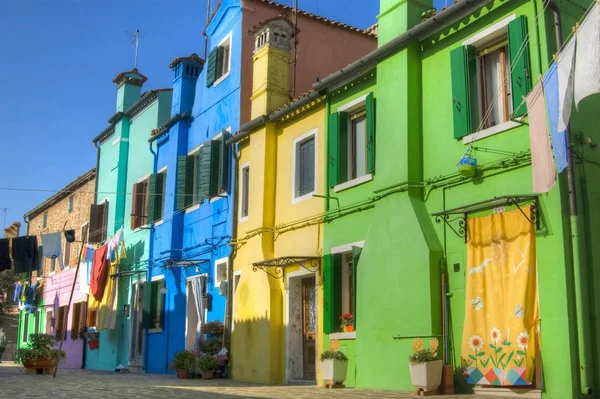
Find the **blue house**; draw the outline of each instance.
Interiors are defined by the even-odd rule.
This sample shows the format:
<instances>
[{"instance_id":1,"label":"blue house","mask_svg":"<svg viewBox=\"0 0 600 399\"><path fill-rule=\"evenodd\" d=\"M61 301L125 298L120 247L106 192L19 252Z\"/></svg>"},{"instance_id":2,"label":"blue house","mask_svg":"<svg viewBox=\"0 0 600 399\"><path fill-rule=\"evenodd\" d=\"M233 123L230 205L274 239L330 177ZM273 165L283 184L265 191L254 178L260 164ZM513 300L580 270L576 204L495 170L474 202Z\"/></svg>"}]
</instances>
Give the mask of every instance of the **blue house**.
<instances>
[{"instance_id":1,"label":"blue house","mask_svg":"<svg viewBox=\"0 0 600 399\"><path fill-rule=\"evenodd\" d=\"M250 122L253 87L253 54L256 44L250 32L275 20L285 20L291 25L291 7L265 0L239 0L221 0L206 25L207 47L206 61L195 55L175 59L171 64L174 75L171 117L161 126L153 131L149 143L154 159L154 173L165 173L164 218L152 225L148 276L145 291L153 291L152 303L157 304L150 313L161 315L161 322L146 329L145 370L150 373L166 373L176 353L184 349L197 349L201 324L219 320L228 328L226 294L234 291L237 281L230 281L231 247L235 208L233 192L235 186L234 155L238 149L225 143L245 123ZM294 94L308 91L316 79L346 65L375 46L375 37L370 33L308 13L298 12L298 27L304 27L302 50L295 63L290 65L290 86L294 89L286 94L291 98ZM326 37L341 41L349 36L353 37L354 51L325 51L320 39Z\"/></svg>"}]
</instances>

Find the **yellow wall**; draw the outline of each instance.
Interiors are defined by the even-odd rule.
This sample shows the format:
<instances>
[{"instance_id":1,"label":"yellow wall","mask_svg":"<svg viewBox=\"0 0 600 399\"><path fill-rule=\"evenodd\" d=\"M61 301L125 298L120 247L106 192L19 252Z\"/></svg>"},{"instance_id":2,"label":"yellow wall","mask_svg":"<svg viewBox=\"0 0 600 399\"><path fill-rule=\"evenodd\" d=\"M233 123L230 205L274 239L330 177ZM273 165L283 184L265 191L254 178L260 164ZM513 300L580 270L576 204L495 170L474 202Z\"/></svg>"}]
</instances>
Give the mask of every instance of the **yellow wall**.
<instances>
[{"instance_id":1,"label":"yellow wall","mask_svg":"<svg viewBox=\"0 0 600 399\"><path fill-rule=\"evenodd\" d=\"M237 380L274 384L286 383L286 290L284 280L270 277L262 270L252 271L252 263L284 256L322 256L322 228L320 224L305 225L299 224L295 229L283 232L282 226L305 218L321 214L324 208L323 198L309 198L296 204L292 203L294 152L293 140L316 129L315 152L317 159L316 177L316 194L324 194L324 142L325 116L323 102L317 102L303 112L277 124L270 124L254 132L249 138L240 144L240 176L242 165L250 162L250 177L249 214L247 220L238 222L237 239L248 238L238 247L233 266L235 272L242 272L234 296L234 325L231 351L232 377ZM322 274L318 273L317 297L318 326L317 337L318 353L322 353L322 344L318 339L322 334ZM286 273L300 270L298 266L286 267Z\"/></svg>"}]
</instances>

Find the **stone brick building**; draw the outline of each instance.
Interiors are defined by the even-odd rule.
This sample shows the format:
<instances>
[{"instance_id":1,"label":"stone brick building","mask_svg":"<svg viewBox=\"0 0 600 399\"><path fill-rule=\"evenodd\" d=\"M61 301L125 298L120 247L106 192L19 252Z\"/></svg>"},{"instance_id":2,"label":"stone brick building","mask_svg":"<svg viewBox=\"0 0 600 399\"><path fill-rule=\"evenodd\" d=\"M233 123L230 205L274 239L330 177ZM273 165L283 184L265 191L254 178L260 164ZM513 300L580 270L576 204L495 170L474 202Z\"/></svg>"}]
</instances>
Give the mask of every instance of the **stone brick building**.
<instances>
[{"instance_id":1,"label":"stone brick building","mask_svg":"<svg viewBox=\"0 0 600 399\"><path fill-rule=\"evenodd\" d=\"M82 241L82 237L87 240L90 206L94 203L96 172L95 168L76 179L50 198L24 215L24 219L28 222L27 235L35 235L38 239L38 243L41 247L41 234L60 232L71 229L75 230L76 243L68 244L63 238L62 245L62 255L65 269L76 266L79 248L78 242ZM51 274L60 272L59 262L48 259L42 259L43 265L43 277Z\"/></svg>"}]
</instances>

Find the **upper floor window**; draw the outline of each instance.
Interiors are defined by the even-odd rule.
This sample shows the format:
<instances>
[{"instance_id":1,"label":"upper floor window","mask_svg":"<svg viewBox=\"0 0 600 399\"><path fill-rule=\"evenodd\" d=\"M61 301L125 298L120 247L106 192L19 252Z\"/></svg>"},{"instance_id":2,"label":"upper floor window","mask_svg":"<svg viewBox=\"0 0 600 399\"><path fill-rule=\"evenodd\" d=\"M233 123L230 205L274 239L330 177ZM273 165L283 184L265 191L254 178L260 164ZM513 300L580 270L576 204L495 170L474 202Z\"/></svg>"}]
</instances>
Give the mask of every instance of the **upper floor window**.
<instances>
[{"instance_id":1,"label":"upper floor window","mask_svg":"<svg viewBox=\"0 0 600 399\"><path fill-rule=\"evenodd\" d=\"M363 179L372 175L375 169L375 101L373 93L369 94L340 108L337 113L333 113L329 117L328 148L328 184L337 191L344 188L352 186L351 182L361 183Z\"/></svg>"},{"instance_id":2,"label":"upper floor window","mask_svg":"<svg viewBox=\"0 0 600 399\"><path fill-rule=\"evenodd\" d=\"M147 224L148 220L149 192L149 177L147 177L133 185L132 209L131 212L131 229L133 230Z\"/></svg>"},{"instance_id":3,"label":"upper floor window","mask_svg":"<svg viewBox=\"0 0 600 399\"><path fill-rule=\"evenodd\" d=\"M91 204L89 227L89 242L94 243L99 243L105 241L107 238L107 231L108 209L109 204L108 199L99 204Z\"/></svg>"},{"instance_id":4,"label":"upper floor window","mask_svg":"<svg viewBox=\"0 0 600 399\"><path fill-rule=\"evenodd\" d=\"M316 130L308 133L298 138L294 142L294 180L293 203L308 197L315 192L316 163L315 150L315 140Z\"/></svg>"},{"instance_id":5,"label":"upper floor window","mask_svg":"<svg viewBox=\"0 0 600 399\"><path fill-rule=\"evenodd\" d=\"M42 226L42 228L46 228L47 226L48 211L47 213L46 211L43 215Z\"/></svg>"},{"instance_id":6,"label":"upper floor window","mask_svg":"<svg viewBox=\"0 0 600 399\"><path fill-rule=\"evenodd\" d=\"M516 17L512 16L500 22L464 41L462 46L450 52L451 64L453 117L454 123L454 138L459 139L471 134L501 125L514 117L521 117L527 112L523 99L531 89L531 79L526 16Z\"/></svg>"},{"instance_id":7,"label":"upper floor window","mask_svg":"<svg viewBox=\"0 0 600 399\"><path fill-rule=\"evenodd\" d=\"M240 208L240 215L241 221L247 219L249 212L249 198L250 176L250 167L249 163L248 163L241 166L241 174L240 172L241 180L241 185Z\"/></svg>"},{"instance_id":8,"label":"upper floor window","mask_svg":"<svg viewBox=\"0 0 600 399\"><path fill-rule=\"evenodd\" d=\"M73 212L74 208L74 195L71 195L69 198L69 205L68 212L71 213Z\"/></svg>"},{"instance_id":9,"label":"upper floor window","mask_svg":"<svg viewBox=\"0 0 600 399\"><path fill-rule=\"evenodd\" d=\"M231 51L232 35L230 34L222 40L210 53L208 57L207 68L207 86L217 85L229 75L231 66Z\"/></svg>"}]
</instances>

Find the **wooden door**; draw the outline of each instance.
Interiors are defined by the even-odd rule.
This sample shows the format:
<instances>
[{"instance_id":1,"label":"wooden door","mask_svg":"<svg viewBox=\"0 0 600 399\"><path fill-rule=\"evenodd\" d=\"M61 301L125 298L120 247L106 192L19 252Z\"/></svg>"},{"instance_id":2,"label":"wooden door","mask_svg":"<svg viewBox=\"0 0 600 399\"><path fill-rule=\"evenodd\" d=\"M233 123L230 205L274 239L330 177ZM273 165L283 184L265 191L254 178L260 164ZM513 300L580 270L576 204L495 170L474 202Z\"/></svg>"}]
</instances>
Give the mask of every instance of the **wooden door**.
<instances>
[{"instance_id":1,"label":"wooden door","mask_svg":"<svg viewBox=\"0 0 600 399\"><path fill-rule=\"evenodd\" d=\"M307 380L316 380L316 345L317 323L315 281L314 277L303 279L302 284L303 332L302 330L303 340L303 377Z\"/></svg>"}]
</instances>

